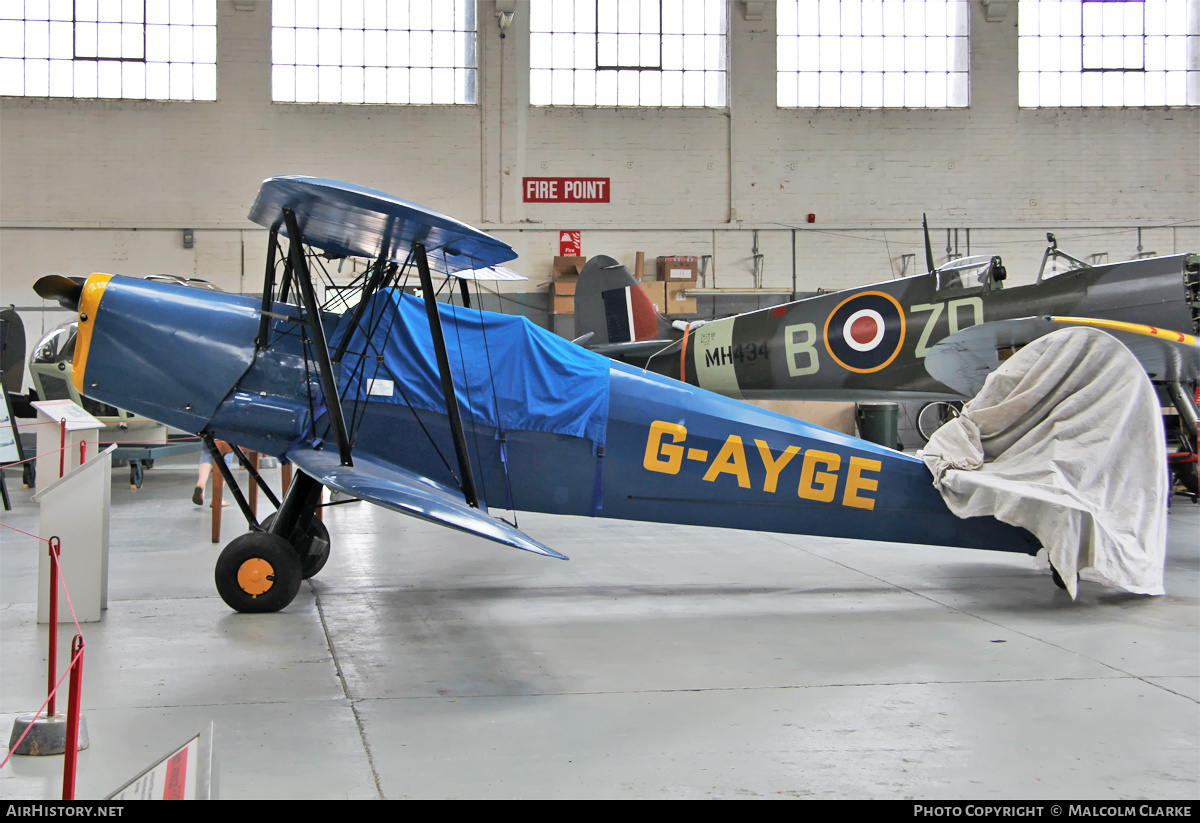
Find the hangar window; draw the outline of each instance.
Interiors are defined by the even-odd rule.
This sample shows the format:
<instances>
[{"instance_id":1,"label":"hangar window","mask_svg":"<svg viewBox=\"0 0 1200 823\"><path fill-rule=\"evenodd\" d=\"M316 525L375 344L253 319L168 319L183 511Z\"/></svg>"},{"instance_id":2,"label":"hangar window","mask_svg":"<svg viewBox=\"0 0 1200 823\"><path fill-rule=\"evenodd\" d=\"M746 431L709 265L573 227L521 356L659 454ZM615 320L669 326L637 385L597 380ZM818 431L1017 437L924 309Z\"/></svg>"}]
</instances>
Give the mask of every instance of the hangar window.
<instances>
[{"instance_id":1,"label":"hangar window","mask_svg":"<svg viewBox=\"0 0 1200 823\"><path fill-rule=\"evenodd\" d=\"M969 3L965 0L779 0L777 7L777 103L779 107L918 108L967 107L969 92Z\"/></svg>"},{"instance_id":2,"label":"hangar window","mask_svg":"<svg viewBox=\"0 0 1200 823\"><path fill-rule=\"evenodd\" d=\"M7 0L0 4L0 96L178 100L216 100L216 0L26 0L22 2Z\"/></svg>"},{"instance_id":3,"label":"hangar window","mask_svg":"<svg viewBox=\"0 0 1200 823\"><path fill-rule=\"evenodd\" d=\"M539 106L723 107L727 100L727 58L728 6L725 0L532 0L529 6L530 44L530 103Z\"/></svg>"},{"instance_id":4,"label":"hangar window","mask_svg":"<svg viewBox=\"0 0 1200 823\"><path fill-rule=\"evenodd\" d=\"M290 0L274 0L272 7L272 95L275 102L375 104L474 104L477 96L476 25L476 0Z\"/></svg>"},{"instance_id":5,"label":"hangar window","mask_svg":"<svg viewBox=\"0 0 1200 823\"><path fill-rule=\"evenodd\" d=\"M1020 0L1018 7L1018 102L1021 107L1127 107L1200 105L1200 0Z\"/></svg>"}]
</instances>

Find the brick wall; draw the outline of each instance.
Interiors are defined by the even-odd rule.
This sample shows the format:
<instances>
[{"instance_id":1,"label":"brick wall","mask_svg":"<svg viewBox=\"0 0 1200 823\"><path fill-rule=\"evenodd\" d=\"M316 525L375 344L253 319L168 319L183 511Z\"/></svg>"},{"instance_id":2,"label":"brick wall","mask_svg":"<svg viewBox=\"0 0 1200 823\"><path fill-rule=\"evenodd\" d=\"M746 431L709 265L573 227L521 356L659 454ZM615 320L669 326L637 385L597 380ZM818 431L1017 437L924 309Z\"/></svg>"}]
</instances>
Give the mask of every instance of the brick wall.
<instances>
[{"instance_id":1,"label":"brick wall","mask_svg":"<svg viewBox=\"0 0 1200 823\"><path fill-rule=\"evenodd\" d=\"M265 233L244 219L261 179L275 174L313 174L380 188L475 224L513 244L522 255L513 267L531 277L530 292L547 281L559 229L582 229L584 255L609 254L632 266L634 253L713 255L709 286L751 286L753 231L764 259L765 285L809 290L852 286L893 277L909 253L923 269L920 213L929 213L936 259L945 260L948 228L959 253L973 252L1003 254L1014 284L1034 279L1048 230L1079 257L1103 251L1114 262L1137 254L1139 226L1144 251L1200 251L1200 111L1193 109L1019 110L1016 104L1016 12L1000 23L986 23L978 3L973 9L971 106L952 110L779 110L775 108L773 3L761 21L745 21L740 2L732 5L730 110L531 109L527 105L528 38L522 13L502 41L488 2L480 4L480 105L459 107L311 106L270 102L270 6L261 0L253 11L236 11L231 0L219 0L217 102L189 103L3 98L0 102L0 301L26 307L40 303L27 286L42 273L84 274L100 269L136 275L162 271L209 279L230 290L253 291L261 281ZM523 176L588 176L612 178L611 204L523 204L519 185ZM181 229L195 229L195 249L182 249ZM47 321L38 314L27 318L32 338Z\"/></svg>"}]
</instances>

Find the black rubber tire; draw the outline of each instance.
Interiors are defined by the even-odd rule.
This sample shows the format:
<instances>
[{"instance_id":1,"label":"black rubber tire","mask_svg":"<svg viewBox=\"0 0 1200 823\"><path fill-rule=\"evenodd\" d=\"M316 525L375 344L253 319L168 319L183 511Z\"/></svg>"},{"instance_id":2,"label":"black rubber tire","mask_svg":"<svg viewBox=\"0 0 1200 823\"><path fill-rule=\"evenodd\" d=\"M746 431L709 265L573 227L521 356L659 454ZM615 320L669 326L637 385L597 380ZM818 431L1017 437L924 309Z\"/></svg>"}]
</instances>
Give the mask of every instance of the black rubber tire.
<instances>
[{"instance_id":1,"label":"black rubber tire","mask_svg":"<svg viewBox=\"0 0 1200 823\"><path fill-rule=\"evenodd\" d=\"M250 532L232 540L221 553L216 564L214 576L218 593L229 607L239 612L254 613L274 612L283 609L292 602L299 590L301 582L301 562L292 547L281 537L264 532ZM253 593L246 591L238 580L239 574L245 564L256 560L263 561L270 566L271 574L266 578L270 584L264 591Z\"/></svg>"},{"instance_id":2,"label":"black rubber tire","mask_svg":"<svg viewBox=\"0 0 1200 823\"><path fill-rule=\"evenodd\" d=\"M1052 575L1052 579L1055 585L1059 588L1065 590L1067 589L1066 585L1059 573L1052 565L1051 567Z\"/></svg>"},{"instance_id":3,"label":"black rubber tire","mask_svg":"<svg viewBox=\"0 0 1200 823\"><path fill-rule=\"evenodd\" d=\"M947 422L959 416L963 404L956 401L932 401L922 406L917 415L916 427L920 436L927 442L935 431Z\"/></svg>"},{"instance_id":4,"label":"black rubber tire","mask_svg":"<svg viewBox=\"0 0 1200 823\"><path fill-rule=\"evenodd\" d=\"M303 579L310 579L321 571L329 558L331 545L330 536L327 528L322 521L314 516L300 545L293 545L294 550L301 559ZM260 524L264 531L269 531L275 516L274 512L263 520Z\"/></svg>"},{"instance_id":5,"label":"black rubber tire","mask_svg":"<svg viewBox=\"0 0 1200 823\"><path fill-rule=\"evenodd\" d=\"M1180 466L1176 471L1176 476L1187 492L1195 498L1200 492L1200 478L1198 478L1198 469L1196 463L1187 463Z\"/></svg>"}]
</instances>

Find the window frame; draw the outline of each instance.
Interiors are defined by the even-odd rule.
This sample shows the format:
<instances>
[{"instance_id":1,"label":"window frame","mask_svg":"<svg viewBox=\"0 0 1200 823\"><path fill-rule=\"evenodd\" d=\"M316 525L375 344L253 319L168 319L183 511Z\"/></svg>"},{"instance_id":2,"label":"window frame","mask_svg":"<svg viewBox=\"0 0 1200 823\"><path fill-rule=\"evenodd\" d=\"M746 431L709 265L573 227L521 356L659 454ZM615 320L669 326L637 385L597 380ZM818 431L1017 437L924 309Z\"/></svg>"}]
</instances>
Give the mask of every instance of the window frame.
<instances>
[{"instance_id":1,"label":"window frame","mask_svg":"<svg viewBox=\"0 0 1200 823\"><path fill-rule=\"evenodd\" d=\"M1200 0L1051 0L1018 0L1018 108L1025 110L1053 109L1188 108L1200 107ZM1088 38L1101 52L1098 62L1116 62L1108 52L1121 48L1122 65L1096 65L1095 57L1089 66ZM1139 25L1107 33L1103 28L1115 24L1119 7L1122 18L1137 16ZM1089 33L1086 8L1102 7L1099 32ZM1135 41L1140 66L1127 59L1131 44ZM1067 14L1078 6L1078 16ZM1135 6L1141 14L1129 14Z\"/></svg>"},{"instance_id":2,"label":"window frame","mask_svg":"<svg viewBox=\"0 0 1200 823\"><path fill-rule=\"evenodd\" d=\"M89 100L137 100L161 102L214 102L217 98L217 0L195 0L169 5L153 0L126 0L106 6L92 0L45 0L43 17L29 17L37 8L22 7L19 17L0 10L0 38L0 72L0 96ZM96 54L80 53L81 27L95 26ZM129 29L140 29L141 56L125 56L126 34ZM101 27L117 27L118 55L107 54ZM30 49L30 33L42 40ZM90 63L95 69L89 73L82 68ZM19 40L19 47L4 47ZM174 51L183 59L171 59Z\"/></svg>"},{"instance_id":3,"label":"window frame","mask_svg":"<svg viewBox=\"0 0 1200 823\"><path fill-rule=\"evenodd\" d=\"M618 4L608 0L576 0L566 17L571 21L561 28L554 12L568 7L560 0L533 0L529 8L530 54L528 83L531 108L702 109L727 109L729 105L731 1L723 0L693 0L627 0ZM538 61L539 41L562 44L566 38L576 38L575 53L579 54L578 38L589 38L590 65L571 60L569 65L554 65L558 58L552 53L543 63ZM620 8L633 11L636 3L638 26L621 29ZM620 54L636 39L640 43L637 62L624 62ZM644 25L647 5L657 10L655 27L648 32ZM654 39L653 63L641 56L649 39ZM689 2L702 10L685 22L683 12ZM607 61L605 40L611 38L617 62ZM581 29L579 10L591 6L586 22L590 27ZM562 101L564 85L570 86L569 100ZM618 12L601 15L602 4L607 11L616 8Z\"/></svg>"},{"instance_id":4,"label":"window frame","mask_svg":"<svg viewBox=\"0 0 1200 823\"><path fill-rule=\"evenodd\" d=\"M332 12L321 13L319 0L286 0L272 6L271 43L271 103L292 105L479 106L480 74L480 20L476 0L454 0L452 7L446 0L425 0L414 15L414 0L403 0L403 5L364 0L362 16L349 22L362 24L347 26L339 14L338 27L331 26ZM337 48L338 62L321 63L319 55L310 62L300 63L301 31L317 53L323 48ZM354 43L354 35L361 33L361 50L355 54L361 62L346 63L342 60L346 43ZM290 62L281 62L277 56L285 31L291 33ZM296 10L303 4L317 8L315 25L307 25ZM352 85L355 73L362 74L362 95L346 94L348 76ZM440 25L438 18L449 7L450 29ZM449 82L449 94L439 94L438 76ZM451 52L450 65L437 65L439 53ZM417 43L418 57L428 53L428 64L413 59L413 43ZM300 80L314 84L311 93L300 94ZM409 59L406 66L392 60L392 51ZM392 27L388 12L396 9L399 25ZM336 74L339 95L323 93L333 85ZM437 41L449 38L450 46L439 51ZM378 58L370 48L381 49L384 55ZM428 71L428 85L421 79L413 83ZM413 33L429 37L413 38ZM336 38L329 32L341 32Z\"/></svg>"},{"instance_id":5,"label":"window frame","mask_svg":"<svg viewBox=\"0 0 1200 823\"><path fill-rule=\"evenodd\" d=\"M778 109L921 110L969 109L971 86L971 0L945 0L945 14L940 21L928 12L925 0L889 0L891 7L878 0L852 0L853 6L847 5L848 0L780 0L777 4L776 51L776 105ZM802 66L801 48L806 38L817 47L816 68ZM795 33L782 29L792 5L795 9ZM816 90L803 93L800 85L805 75L812 75ZM879 19L868 23L864 9L877 7ZM821 40L837 44L827 59ZM795 49L785 50L784 40L796 39ZM806 20L816 22L815 29L802 28ZM940 86L931 84L931 78L945 78ZM784 63L795 55L796 69ZM900 60L901 68L889 67L888 62ZM934 103L927 103L931 91L938 96ZM847 54L852 62L848 68L842 68ZM786 87L789 80L795 83L795 93ZM839 102L822 103L823 96ZM934 43L944 43L944 49L937 48Z\"/></svg>"}]
</instances>

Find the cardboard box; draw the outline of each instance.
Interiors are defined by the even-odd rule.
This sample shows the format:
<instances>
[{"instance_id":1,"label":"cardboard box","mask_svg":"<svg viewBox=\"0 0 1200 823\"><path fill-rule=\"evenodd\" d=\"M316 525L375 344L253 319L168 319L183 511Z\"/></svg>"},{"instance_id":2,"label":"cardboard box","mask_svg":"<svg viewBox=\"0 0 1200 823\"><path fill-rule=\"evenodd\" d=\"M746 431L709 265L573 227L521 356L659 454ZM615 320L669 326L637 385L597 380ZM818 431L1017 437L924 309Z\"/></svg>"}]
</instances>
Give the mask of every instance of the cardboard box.
<instances>
[{"instance_id":1,"label":"cardboard box","mask_svg":"<svg viewBox=\"0 0 1200 823\"><path fill-rule=\"evenodd\" d=\"M574 299L578 276L556 276L552 282L550 294L551 310L552 314L574 314Z\"/></svg>"},{"instance_id":2,"label":"cardboard box","mask_svg":"<svg viewBox=\"0 0 1200 823\"><path fill-rule=\"evenodd\" d=\"M655 281L645 282L640 284L643 290L647 295L659 314L666 314L666 283Z\"/></svg>"},{"instance_id":3,"label":"cardboard box","mask_svg":"<svg viewBox=\"0 0 1200 823\"><path fill-rule=\"evenodd\" d=\"M553 263L553 273L550 294L550 309L552 314L565 315L574 314L574 298L578 276L586 261L585 257L555 257Z\"/></svg>"},{"instance_id":4,"label":"cardboard box","mask_svg":"<svg viewBox=\"0 0 1200 823\"><path fill-rule=\"evenodd\" d=\"M693 283L697 280L699 264L699 257L683 257L677 256L673 257L659 256L657 262L658 280L668 282L686 282Z\"/></svg>"},{"instance_id":5,"label":"cardboard box","mask_svg":"<svg viewBox=\"0 0 1200 823\"><path fill-rule=\"evenodd\" d=\"M697 310L697 303L695 298L687 297L682 293L695 286L694 282L668 282L663 284L665 288L665 296L666 314L670 316L695 314Z\"/></svg>"},{"instance_id":6,"label":"cardboard box","mask_svg":"<svg viewBox=\"0 0 1200 823\"><path fill-rule=\"evenodd\" d=\"M834 402L817 401L765 400L749 400L752 405L824 427L835 431L854 436L856 431L855 403L838 401Z\"/></svg>"},{"instance_id":7,"label":"cardboard box","mask_svg":"<svg viewBox=\"0 0 1200 823\"><path fill-rule=\"evenodd\" d=\"M562 257L556 256L553 260L553 274L555 278L562 276L578 276L586 262L586 257Z\"/></svg>"}]
</instances>

